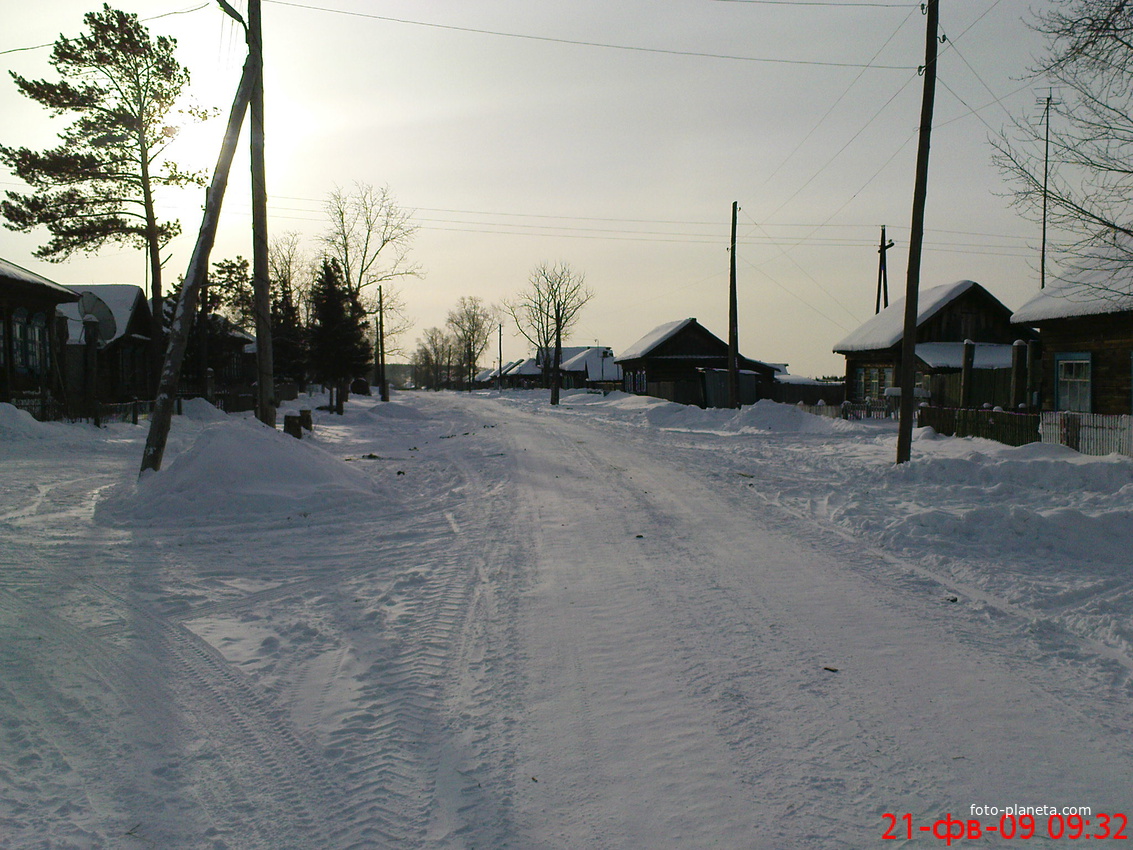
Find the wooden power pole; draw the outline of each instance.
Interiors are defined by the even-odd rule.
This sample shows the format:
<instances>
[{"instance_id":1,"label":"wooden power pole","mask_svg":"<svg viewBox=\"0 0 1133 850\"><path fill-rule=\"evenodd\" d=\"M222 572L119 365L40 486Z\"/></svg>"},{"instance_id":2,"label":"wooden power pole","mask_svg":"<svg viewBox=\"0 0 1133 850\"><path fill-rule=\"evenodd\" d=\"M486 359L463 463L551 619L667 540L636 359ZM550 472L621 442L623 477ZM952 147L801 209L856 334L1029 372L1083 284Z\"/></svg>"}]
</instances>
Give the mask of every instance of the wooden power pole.
<instances>
[{"instance_id":1,"label":"wooden power pole","mask_svg":"<svg viewBox=\"0 0 1133 850\"><path fill-rule=\"evenodd\" d=\"M729 319L728 356L727 387L729 408L740 408L738 364L738 309L736 263L736 241L738 202L733 202L732 211L730 249Z\"/></svg>"},{"instance_id":2,"label":"wooden power pole","mask_svg":"<svg viewBox=\"0 0 1133 850\"><path fill-rule=\"evenodd\" d=\"M250 106L250 135L253 236L253 281L255 313L255 330L257 350L257 418L274 429L276 422L276 406L274 380L269 263L266 179L264 145L264 115L263 62L260 0L248 0L248 44L257 70Z\"/></svg>"},{"instance_id":3,"label":"wooden power pole","mask_svg":"<svg viewBox=\"0 0 1133 850\"><path fill-rule=\"evenodd\" d=\"M886 256L888 249L894 247L894 242L886 239L886 226L882 224L880 243L878 251L880 256L876 299L875 306L875 314L888 307L889 303L887 267L887 261Z\"/></svg>"},{"instance_id":4,"label":"wooden power pole","mask_svg":"<svg viewBox=\"0 0 1133 850\"><path fill-rule=\"evenodd\" d=\"M205 208L201 226L182 289L180 298L174 312L149 431L140 470L159 470L167 440L183 361L200 290L206 279L210 254L215 240L221 206L241 129L252 95L257 71L255 57L250 55L245 64L236 96L231 109L222 148L206 196Z\"/></svg>"},{"instance_id":5,"label":"wooden power pole","mask_svg":"<svg viewBox=\"0 0 1133 850\"><path fill-rule=\"evenodd\" d=\"M916 406L915 393L916 358L915 348L918 312L918 298L926 200L931 128L933 115L937 69L939 10L939 0L926 0L926 53L924 71L924 80L914 192L900 368L900 413L896 462L900 464L910 460L913 424Z\"/></svg>"}]
</instances>

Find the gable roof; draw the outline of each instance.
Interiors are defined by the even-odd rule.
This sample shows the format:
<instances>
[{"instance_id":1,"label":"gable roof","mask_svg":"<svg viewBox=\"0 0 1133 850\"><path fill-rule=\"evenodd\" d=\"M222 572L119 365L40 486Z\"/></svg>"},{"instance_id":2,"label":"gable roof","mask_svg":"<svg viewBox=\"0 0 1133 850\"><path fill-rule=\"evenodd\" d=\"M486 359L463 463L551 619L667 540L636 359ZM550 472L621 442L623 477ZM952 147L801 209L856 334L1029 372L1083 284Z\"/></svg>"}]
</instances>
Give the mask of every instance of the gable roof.
<instances>
[{"instance_id":1,"label":"gable roof","mask_svg":"<svg viewBox=\"0 0 1133 850\"><path fill-rule=\"evenodd\" d=\"M632 345L615 359L615 363L643 357L685 328L697 323L695 318L688 318L663 324L655 328Z\"/></svg>"},{"instance_id":2,"label":"gable roof","mask_svg":"<svg viewBox=\"0 0 1133 850\"><path fill-rule=\"evenodd\" d=\"M878 350L890 348L901 341L904 330L905 299L901 298L888 306L835 345L833 351L838 352ZM975 287L982 289L975 281L961 280L954 283L933 287L920 291L917 300L918 313L917 322L918 327L930 319L944 307Z\"/></svg>"},{"instance_id":3,"label":"gable roof","mask_svg":"<svg viewBox=\"0 0 1133 850\"><path fill-rule=\"evenodd\" d=\"M1124 292L1103 288L1088 282L1065 282L1042 290L1011 315L1011 322L1018 324L1029 324L1052 320L1086 317L1133 311L1133 292Z\"/></svg>"},{"instance_id":4,"label":"gable roof","mask_svg":"<svg viewBox=\"0 0 1133 850\"><path fill-rule=\"evenodd\" d=\"M61 302L69 302L77 300L77 294L70 289L64 286L6 260L0 258L0 280L26 286L45 288Z\"/></svg>"},{"instance_id":5,"label":"gable roof","mask_svg":"<svg viewBox=\"0 0 1133 850\"><path fill-rule=\"evenodd\" d=\"M588 347L562 363L560 368L564 371L571 372L585 372L587 381L616 381L621 379L621 367L617 365L611 349L607 347Z\"/></svg>"}]
</instances>

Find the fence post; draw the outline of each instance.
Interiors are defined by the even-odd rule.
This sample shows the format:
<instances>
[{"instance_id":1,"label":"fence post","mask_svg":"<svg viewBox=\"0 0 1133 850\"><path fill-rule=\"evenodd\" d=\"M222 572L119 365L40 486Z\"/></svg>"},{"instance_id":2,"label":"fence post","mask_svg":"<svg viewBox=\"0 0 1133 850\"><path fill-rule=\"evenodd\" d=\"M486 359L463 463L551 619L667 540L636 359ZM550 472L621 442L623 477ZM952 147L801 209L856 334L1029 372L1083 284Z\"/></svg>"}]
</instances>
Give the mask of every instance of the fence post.
<instances>
[{"instance_id":1,"label":"fence post","mask_svg":"<svg viewBox=\"0 0 1133 850\"><path fill-rule=\"evenodd\" d=\"M1030 339L1027 343L1027 396L1026 403L1030 409L1037 410L1041 407L1040 392L1042 373L1042 361L1039 341Z\"/></svg>"},{"instance_id":2,"label":"fence post","mask_svg":"<svg viewBox=\"0 0 1133 850\"><path fill-rule=\"evenodd\" d=\"M963 345L963 353L961 379L961 390L960 407L966 409L971 407L975 348L975 343L970 339L965 339Z\"/></svg>"},{"instance_id":3,"label":"fence post","mask_svg":"<svg viewBox=\"0 0 1133 850\"><path fill-rule=\"evenodd\" d=\"M1010 402L1011 410L1017 410L1025 405L1026 388L1029 382L1029 377L1027 373L1027 357L1028 351L1026 342L1022 340L1015 340L1012 347L1012 356Z\"/></svg>"}]
</instances>

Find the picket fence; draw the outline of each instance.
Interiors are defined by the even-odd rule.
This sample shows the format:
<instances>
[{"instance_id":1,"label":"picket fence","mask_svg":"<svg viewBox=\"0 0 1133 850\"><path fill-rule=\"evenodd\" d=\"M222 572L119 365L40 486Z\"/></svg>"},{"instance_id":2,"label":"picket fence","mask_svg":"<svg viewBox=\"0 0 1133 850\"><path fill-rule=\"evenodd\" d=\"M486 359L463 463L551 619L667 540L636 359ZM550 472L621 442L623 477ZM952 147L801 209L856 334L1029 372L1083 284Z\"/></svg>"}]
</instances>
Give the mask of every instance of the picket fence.
<instances>
[{"instance_id":1,"label":"picket fence","mask_svg":"<svg viewBox=\"0 0 1133 850\"><path fill-rule=\"evenodd\" d=\"M1043 412L1041 416L1040 431L1042 442L1065 445L1084 454L1101 455L1116 453L1133 456L1133 415L1109 415L1062 412Z\"/></svg>"}]
</instances>

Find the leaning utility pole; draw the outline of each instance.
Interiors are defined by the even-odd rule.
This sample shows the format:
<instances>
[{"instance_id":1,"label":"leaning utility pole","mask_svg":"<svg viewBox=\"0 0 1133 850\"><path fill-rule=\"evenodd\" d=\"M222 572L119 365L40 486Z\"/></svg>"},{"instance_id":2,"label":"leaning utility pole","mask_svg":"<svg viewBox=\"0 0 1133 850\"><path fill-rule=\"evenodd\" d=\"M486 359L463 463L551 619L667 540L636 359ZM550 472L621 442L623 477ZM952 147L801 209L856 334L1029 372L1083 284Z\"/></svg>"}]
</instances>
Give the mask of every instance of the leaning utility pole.
<instances>
[{"instance_id":1,"label":"leaning utility pole","mask_svg":"<svg viewBox=\"0 0 1133 850\"><path fill-rule=\"evenodd\" d=\"M875 315L885 308L889 307L889 301L886 254L888 249L894 247L895 243L891 240L886 240L886 226L882 224L880 244L878 250L880 255L878 277L877 292L875 306Z\"/></svg>"},{"instance_id":2,"label":"leaning utility pole","mask_svg":"<svg viewBox=\"0 0 1133 850\"><path fill-rule=\"evenodd\" d=\"M207 277L209 258L215 239L221 206L244 117L247 112L258 70L255 56L250 54L244 66L237 93L231 109L223 144L206 197L203 220L170 327L166 352L140 471L160 469L171 421L181 369L200 290Z\"/></svg>"},{"instance_id":3,"label":"leaning utility pole","mask_svg":"<svg viewBox=\"0 0 1133 850\"><path fill-rule=\"evenodd\" d=\"M248 0L248 44L258 69L251 100L250 142L251 160L253 237L253 271L252 278L254 293L255 330L257 351L257 419L274 429L276 422L276 404L275 400L268 244L267 203L264 146L264 117L263 62L261 27L261 0Z\"/></svg>"},{"instance_id":4,"label":"leaning utility pole","mask_svg":"<svg viewBox=\"0 0 1133 850\"><path fill-rule=\"evenodd\" d=\"M738 365L738 313L736 267L736 241L738 202L733 202L731 228L730 253L729 319L728 358L727 385L729 408L740 408Z\"/></svg>"},{"instance_id":5,"label":"leaning utility pole","mask_svg":"<svg viewBox=\"0 0 1133 850\"><path fill-rule=\"evenodd\" d=\"M924 82L914 192L900 368L900 413L896 462L900 464L910 460L915 400L915 348L918 313L918 297L926 199L931 126L933 114L937 65L939 14L939 0L926 0L926 55L924 69Z\"/></svg>"}]
</instances>

